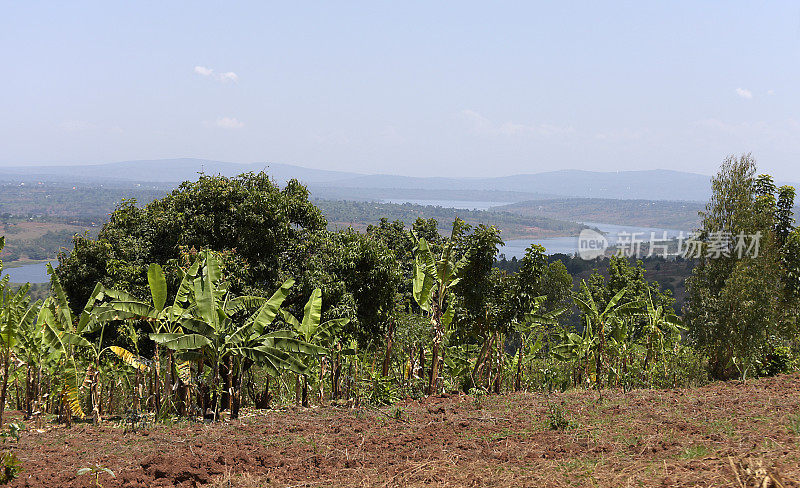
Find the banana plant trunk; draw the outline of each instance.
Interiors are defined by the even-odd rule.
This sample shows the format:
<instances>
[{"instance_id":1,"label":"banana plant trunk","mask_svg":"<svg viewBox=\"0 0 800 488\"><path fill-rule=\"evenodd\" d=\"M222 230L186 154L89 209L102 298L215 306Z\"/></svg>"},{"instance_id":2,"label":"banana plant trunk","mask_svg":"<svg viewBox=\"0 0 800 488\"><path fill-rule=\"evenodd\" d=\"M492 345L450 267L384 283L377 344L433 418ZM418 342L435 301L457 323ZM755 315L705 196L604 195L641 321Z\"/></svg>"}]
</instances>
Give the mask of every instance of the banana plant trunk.
<instances>
[{"instance_id":1,"label":"banana plant trunk","mask_svg":"<svg viewBox=\"0 0 800 488\"><path fill-rule=\"evenodd\" d=\"M602 378L603 358L605 346L604 323L602 320L599 323L598 331L599 337L599 343L598 352L596 360L596 388L601 391L602 385Z\"/></svg>"},{"instance_id":2,"label":"banana plant trunk","mask_svg":"<svg viewBox=\"0 0 800 488\"><path fill-rule=\"evenodd\" d=\"M155 361L154 382L155 413L157 417L161 412L161 392L160 369L161 365L160 358L160 351L159 344L155 343L154 357Z\"/></svg>"},{"instance_id":3,"label":"banana plant trunk","mask_svg":"<svg viewBox=\"0 0 800 488\"><path fill-rule=\"evenodd\" d=\"M25 406L26 418L29 419L32 417L33 389L33 372L29 363L26 367L26 383L25 388L26 392L25 399Z\"/></svg>"},{"instance_id":4,"label":"banana plant trunk","mask_svg":"<svg viewBox=\"0 0 800 488\"><path fill-rule=\"evenodd\" d=\"M8 378L10 358L10 347L6 347L5 353L3 356L3 379L2 386L0 390L0 429L3 425L3 416L5 408L6 398L7 394Z\"/></svg>"},{"instance_id":5,"label":"banana plant trunk","mask_svg":"<svg viewBox=\"0 0 800 488\"><path fill-rule=\"evenodd\" d=\"M308 379L306 375L303 375L302 389L301 398L301 405L304 407L309 407L308 390Z\"/></svg>"},{"instance_id":6,"label":"banana plant trunk","mask_svg":"<svg viewBox=\"0 0 800 488\"><path fill-rule=\"evenodd\" d=\"M385 354L382 366L382 376L387 377L389 373L393 343L393 339L395 324L393 318L389 323L387 332L386 337L386 347Z\"/></svg>"},{"instance_id":7,"label":"banana plant trunk","mask_svg":"<svg viewBox=\"0 0 800 488\"><path fill-rule=\"evenodd\" d=\"M100 373L99 368L95 367L92 373L91 393L90 393L92 405L92 417L94 426L99 425L101 419L100 416L100 395L102 391L102 386L100 383Z\"/></svg>"},{"instance_id":8,"label":"banana plant trunk","mask_svg":"<svg viewBox=\"0 0 800 488\"><path fill-rule=\"evenodd\" d=\"M434 395L438 390L438 379L441 359L440 358L441 347L444 337L444 333L442 325L441 308L434 302L431 321L433 330L433 334L432 361L427 395Z\"/></svg>"},{"instance_id":9,"label":"banana plant trunk","mask_svg":"<svg viewBox=\"0 0 800 488\"><path fill-rule=\"evenodd\" d=\"M521 387L521 381L522 365L523 357L524 339L524 335L521 335L520 341L520 345L518 350L518 354L517 369L514 387L516 392L520 391Z\"/></svg>"}]
</instances>

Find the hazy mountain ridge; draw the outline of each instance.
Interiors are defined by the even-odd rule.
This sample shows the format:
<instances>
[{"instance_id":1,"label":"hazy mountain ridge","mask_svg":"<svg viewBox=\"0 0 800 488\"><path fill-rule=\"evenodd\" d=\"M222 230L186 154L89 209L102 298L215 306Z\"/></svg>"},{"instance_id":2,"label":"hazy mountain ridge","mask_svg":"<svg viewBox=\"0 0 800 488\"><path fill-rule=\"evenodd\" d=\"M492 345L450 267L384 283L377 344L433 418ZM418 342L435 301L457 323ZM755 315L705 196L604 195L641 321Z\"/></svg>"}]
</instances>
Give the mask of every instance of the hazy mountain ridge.
<instances>
[{"instance_id":1,"label":"hazy mountain ridge","mask_svg":"<svg viewBox=\"0 0 800 488\"><path fill-rule=\"evenodd\" d=\"M280 163L237 163L192 158L128 161L95 165L49 165L0 167L0 181L33 180L68 182L74 181L101 184L105 182L174 183L196 179L198 173L232 175L244 172L265 170L281 185L293 177L308 185L323 189L343 191L363 189L371 189L369 198L377 198L375 190L393 190L392 198L396 198L400 190L416 191L415 198L422 198L420 191L457 191L508 192L506 198L515 192L514 201L529 200L546 196L684 201L706 201L710 193L710 176L669 170L653 170L606 172L567 170L494 177L415 177L381 174L368 175L339 171L322 170ZM432 193L426 198L436 198Z\"/></svg>"}]
</instances>

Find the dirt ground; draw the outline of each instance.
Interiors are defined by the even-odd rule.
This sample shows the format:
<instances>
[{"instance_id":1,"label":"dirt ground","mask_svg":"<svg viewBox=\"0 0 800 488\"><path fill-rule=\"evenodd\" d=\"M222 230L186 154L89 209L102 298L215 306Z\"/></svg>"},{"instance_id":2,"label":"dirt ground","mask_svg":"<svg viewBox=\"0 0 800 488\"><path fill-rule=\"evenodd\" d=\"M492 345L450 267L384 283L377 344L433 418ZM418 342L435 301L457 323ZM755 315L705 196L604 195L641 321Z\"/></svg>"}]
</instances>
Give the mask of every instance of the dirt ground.
<instances>
[{"instance_id":1,"label":"dirt ground","mask_svg":"<svg viewBox=\"0 0 800 488\"><path fill-rule=\"evenodd\" d=\"M25 469L10 486L53 487L95 487L92 475L77 476L77 469L95 464L111 469L117 478L102 473L98 480L103 487L211 486L248 488L266 486L371 486L390 487L423 486L614 486L800 486L800 374L750 381L719 383L693 390L605 391L600 401L597 392L580 391L552 394L512 394L474 398L464 395L436 397L379 409L334 407L249 412L240 420L216 425L184 422L170 426L155 425L131 434L109 421L97 428L82 423L70 429L59 427L41 433L31 430L24 432L15 450ZM567 428L554 430L550 424L559 416L553 412L562 412Z\"/></svg>"}]
</instances>

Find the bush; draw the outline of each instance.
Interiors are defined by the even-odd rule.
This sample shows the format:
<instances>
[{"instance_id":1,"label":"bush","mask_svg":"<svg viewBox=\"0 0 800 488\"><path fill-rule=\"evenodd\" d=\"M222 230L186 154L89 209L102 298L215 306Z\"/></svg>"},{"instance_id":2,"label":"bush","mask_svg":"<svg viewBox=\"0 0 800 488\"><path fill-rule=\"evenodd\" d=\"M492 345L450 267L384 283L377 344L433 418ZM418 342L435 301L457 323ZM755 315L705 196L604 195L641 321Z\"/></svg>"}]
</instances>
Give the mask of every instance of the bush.
<instances>
[{"instance_id":1,"label":"bush","mask_svg":"<svg viewBox=\"0 0 800 488\"><path fill-rule=\"evenodd\" d=\"M557 404L549 403L548 408L547 425L550 430L566 430L575 427L574 422L569 418L567 409L565 408L563 404Z\"/></svg>"},{"instance_id":2,"label":"bush","mask_svg":"<svg viewBox=\"0 0 800 488\"><path fill-rule=\"evenodd\" d=\"M21 462L13 451L5 451L0 456L0 484L6 484L13 480L22 470Z\"/></svg>"}]
</instances>

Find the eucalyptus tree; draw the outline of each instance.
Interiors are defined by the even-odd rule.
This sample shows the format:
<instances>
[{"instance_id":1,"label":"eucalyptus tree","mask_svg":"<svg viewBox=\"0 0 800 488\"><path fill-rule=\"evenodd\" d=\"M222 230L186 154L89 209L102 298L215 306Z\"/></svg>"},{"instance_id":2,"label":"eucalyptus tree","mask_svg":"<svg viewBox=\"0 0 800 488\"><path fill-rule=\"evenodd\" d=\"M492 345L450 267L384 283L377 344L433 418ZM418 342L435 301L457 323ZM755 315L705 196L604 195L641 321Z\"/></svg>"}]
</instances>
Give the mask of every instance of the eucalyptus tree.
<instances>
[{"instance_id":1,"label":"eucalyptus tree","mask_svg":"<svg viewBox=\"0 0 800 488\"><path fill-rule=\"evenodd\" d=\"M468 263L468 258L464 256L458 259L456 255L456 243L464 227L464 223L457 218L453 225L451 236L442 246L441 254L436 259L424 237L418 237L414 232L415 246L414 250L415 266L413 285L413 297L422 310L430 315L432 330L432 362L427 394L434 394L438 388L438 378L443 352L441 348L447 329L453 320L455 312L452 288L456 286L461 279L459 272Z\"/></svg>"},{"instance_id":2,"label":"eucalyptus tree","mask_svg":"<svg viewBox=\"0 0 800 488\"><path fill-rule=\"evenodd\" d=\"M712 196L704 211L698 239L703 245L691 278L687 280L688 298L685 313L689 339L693 345L709 356L711 373L714 378L722 379L749 374L770 354L772 338L787 340L796 333L797 299L792 290L796 288L797 272L787 251L791 248L793 192L788 188L776 189L771 177L767 175L756 176L756 162L749 153L738 157L727 157L718 174L711 180ZM737 247L743 239L745 247Z\"/></svg>"}]
</instances>

